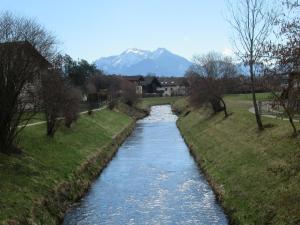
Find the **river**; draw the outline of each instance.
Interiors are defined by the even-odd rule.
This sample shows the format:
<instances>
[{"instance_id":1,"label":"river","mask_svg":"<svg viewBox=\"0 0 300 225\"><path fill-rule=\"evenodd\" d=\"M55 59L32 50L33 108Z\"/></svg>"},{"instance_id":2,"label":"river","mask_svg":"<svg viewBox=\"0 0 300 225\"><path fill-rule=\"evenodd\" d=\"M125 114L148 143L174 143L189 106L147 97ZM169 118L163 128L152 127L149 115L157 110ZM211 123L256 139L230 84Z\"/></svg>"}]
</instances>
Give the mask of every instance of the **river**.
<instances>
[{"instance_id":1,"label":"river","mask_svg":"<svg viewBox=\"0 0 300 225\"><path fill-rule=\"evenodd\" d=\"M93 225L104 224L123 225L127 224L134 225L155 225L166 224L170 225L183 224L223 225L228 224L227 218L222 209L216 201L214 193L192 157L176 125L177 118L172 112L169 105L151 107L151 115L139 121L134 131L121 146L116 156L103 171L84 198L68 211L62 225Z\"/></svg>"}]
</instances>

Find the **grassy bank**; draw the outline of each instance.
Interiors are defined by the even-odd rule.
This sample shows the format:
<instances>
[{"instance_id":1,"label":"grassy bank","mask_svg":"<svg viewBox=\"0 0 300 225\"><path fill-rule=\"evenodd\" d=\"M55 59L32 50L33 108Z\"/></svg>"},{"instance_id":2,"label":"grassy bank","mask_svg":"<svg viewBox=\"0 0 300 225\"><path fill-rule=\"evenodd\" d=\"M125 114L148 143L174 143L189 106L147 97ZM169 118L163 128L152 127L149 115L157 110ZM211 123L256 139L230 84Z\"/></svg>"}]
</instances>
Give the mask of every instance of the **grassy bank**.
<instances>
[{"instance_id":1,"label":"grassy bank","mask_svg":"<svg viewBox=\"0 0 300 225\"><path fill-rule=\"evenodd\" d=\"M218 194L223 206L231 218L234 224L300 224L300 143L300 139L290 138L291 132L288 122L269 118L263 118L263 123L273 125L261 133L257 132L254 115L247 111L252 105L248 95L232 95L225 98L231 115L225 120L222 113L212 116L210 111L203 109L197 110L189 108L187 102L183 99L176 102L173 106L182 113L177 123L194 156L206 174L212 185ZM270 97L262 94L258 98L263 100Z\"/></svg>"},{"instance_id":2,"label":"grassy bank","mask_svg":"<svg viewBox=\"0 0 300 225\"><path fill-rule=\"evenodd\" d=\"M56 224L63 215L64 210L68 207L69 204L84 194L90 183L113 156L118 146L130 132L134 124L134 119L126 114L121 112L112 111L105 109L94 113L93 112L92 116L82 115L73 128L69 129L63 127L57 131L53 140L45 136L45 124L25 128L21 135L19 144L25 150L21 156L0 154L0 224L5 221L14 224Z\"/></svg>"}]
</instances>

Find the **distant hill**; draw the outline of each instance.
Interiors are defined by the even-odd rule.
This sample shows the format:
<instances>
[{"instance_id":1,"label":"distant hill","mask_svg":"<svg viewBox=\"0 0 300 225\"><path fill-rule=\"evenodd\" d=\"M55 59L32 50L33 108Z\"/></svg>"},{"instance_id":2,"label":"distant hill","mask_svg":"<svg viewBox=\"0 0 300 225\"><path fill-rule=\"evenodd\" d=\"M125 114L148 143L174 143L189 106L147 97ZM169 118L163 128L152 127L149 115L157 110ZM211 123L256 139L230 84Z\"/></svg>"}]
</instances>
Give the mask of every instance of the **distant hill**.
<instances>
[{"instance_id":1,"label":"distant hill","mask_svg":"<svg viewBox=\"0 0 300 225\"><path fill-rule=\"evenodd\" d=\"M157 50L153 51L149 51L137 49L129 49L125 51L119 55L108 57L104 57L99 59L94 62L99 70L100 69L109 74L137 75L146 75L150 73L155 74L159 76L176 76L178 77L183 76L187 69L192 63L185 58L172 53L166 49L162 48L158 48Z\"/></svg>"}]
</instances>

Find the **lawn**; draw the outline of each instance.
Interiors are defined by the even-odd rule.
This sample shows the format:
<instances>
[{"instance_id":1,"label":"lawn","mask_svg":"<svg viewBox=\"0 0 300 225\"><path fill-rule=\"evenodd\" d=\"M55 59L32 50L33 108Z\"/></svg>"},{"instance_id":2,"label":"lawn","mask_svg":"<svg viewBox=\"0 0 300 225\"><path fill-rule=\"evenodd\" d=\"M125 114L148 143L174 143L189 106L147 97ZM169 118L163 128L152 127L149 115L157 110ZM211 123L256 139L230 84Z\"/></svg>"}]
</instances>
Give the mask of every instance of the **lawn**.
<instances>
[{"instance_id":1,"label":"lawn","mask_svg":"<svg viewBox=\"0 0 300 225\"><path fill-rule=\"evenodd\" d=\"M28 124L44 121L45 121L45 117L44 113L40 112L38 112L34 114L33 114L29 112L25 112L22 118L23 121L24 119L23 124L24 124L28 122Z\"/></svg>"},{"instance_id":2,"label":"lawn","mask_svg":"<svg viewBox=\"0 0 300 225\"><path fill-rule=\"evenodd\" d=\"M192 151L212 184L220 196L222 204L234 224L300 224L300 143L300 139L291 137L292 131L288 122L269 118L263 118L264 124L271 124L271 127L262 132L257 131L254 115L247 111L252 105L248 95L230 95L225 98L231 115L224 120L223 112L212 116L209 109L196 109L188 108L186 100L180 100L174 104L182 112L178 122L178 126L187 142L191 147ZM269 94L260 94L258 99L267 99Z\"/></svg>"},{"instance_id":3,"label":"lawn","mask_svg":"<svg viewBox=\"0 0 300 225\"><path fill-rule=\"evenodd\" d=\"M236 99L237 100L241 100L252 101L252 94L250 93L246 94L231 94L226 96L227 100L232 100ZM257 93L256 95L257 101L265 101L272 100L273 98L272 94L270 93Z\"/></svg>"},{"instance_id":4,"label":"lawn","mask_svg":"<svg viewBox=\"0 0 300 225\"><path fill-rule=\"evenodd\" d=\"M0 154L0 174L1 178L0 187L0 223L8 219L13 218L17 220L21 220L31 214L35 204L39 202L61 183L73 178L75 172L94 154L102 154L102 151L108 151L103 147L112 143L112 138L133 122L132 118L123 113L111 111L107 109L92 113L92 116L82 115L75 125L70 129L62 127L58 130L53 139L46 137L45 133L46 129L44 124L25 128L21 134L19 145L23 148L24 152L22 155L10 155ZM51 220L46 222L51 225ZM111 153L104 152L106 155Z\"/></svg>"}]
</instances>

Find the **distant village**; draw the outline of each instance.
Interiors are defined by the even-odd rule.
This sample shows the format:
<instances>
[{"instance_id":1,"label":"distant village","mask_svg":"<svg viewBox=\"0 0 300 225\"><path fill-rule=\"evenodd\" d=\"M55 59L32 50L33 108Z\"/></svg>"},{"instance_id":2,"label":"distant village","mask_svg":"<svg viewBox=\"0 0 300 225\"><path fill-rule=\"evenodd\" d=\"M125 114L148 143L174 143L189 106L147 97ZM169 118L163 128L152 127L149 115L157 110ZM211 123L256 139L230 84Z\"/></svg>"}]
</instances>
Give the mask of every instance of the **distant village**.
<instances>
[{"instance_id":1,"label":"distant village","mask_svg":"<svg viewBox=\"0 0 300 225\"><path fill-rule=\"evenodd\" d=\"M188 83L185 78L181 77L170 77L140 76L123 76L123 79L127 80L134 84L135 85L136 93L137 94L144 97L159 97L163 96L164 97L179 96L183 96L187 95L188 85Z\"/></svg>"}]
</instances>

